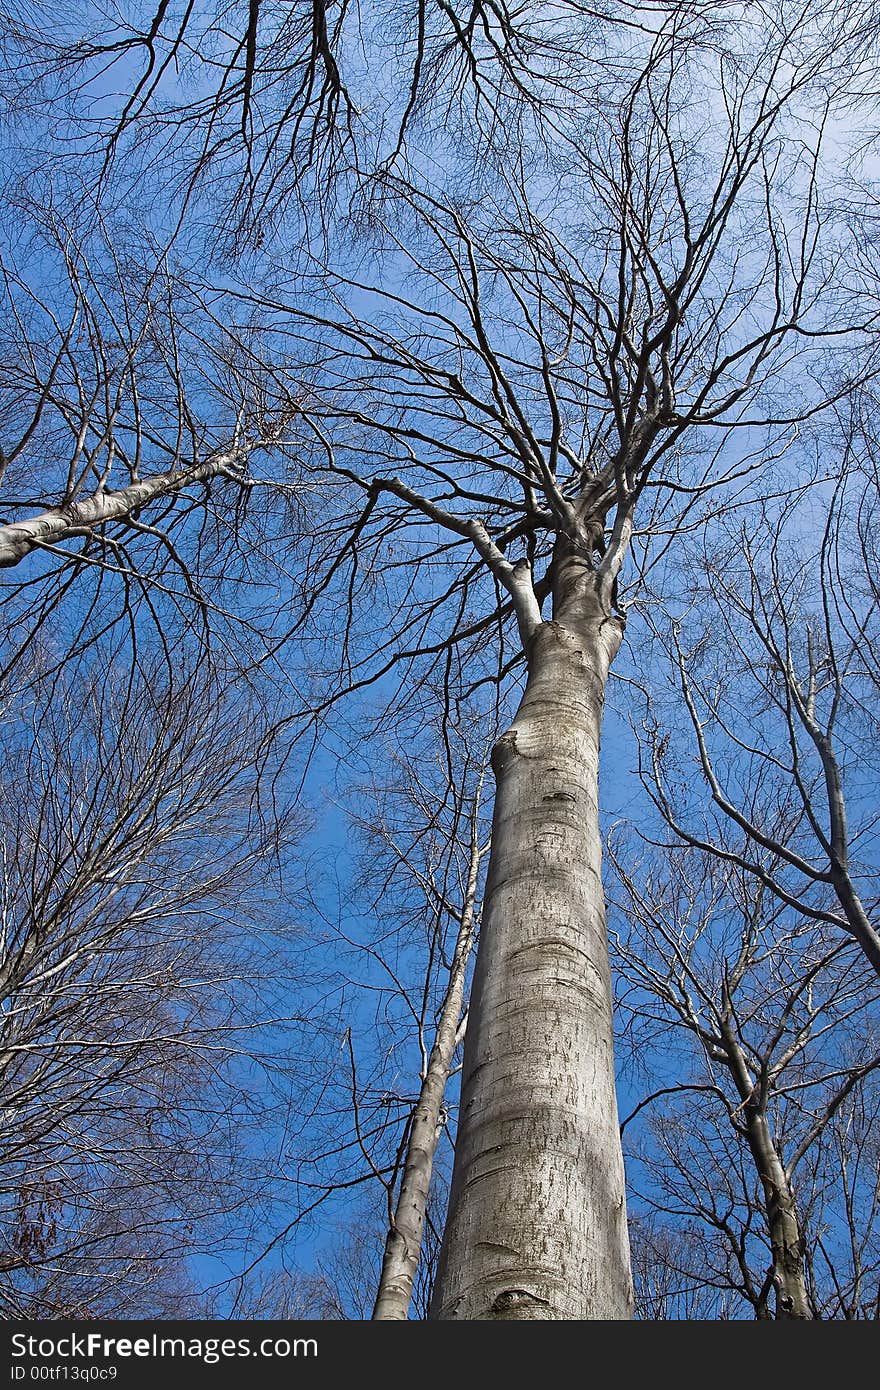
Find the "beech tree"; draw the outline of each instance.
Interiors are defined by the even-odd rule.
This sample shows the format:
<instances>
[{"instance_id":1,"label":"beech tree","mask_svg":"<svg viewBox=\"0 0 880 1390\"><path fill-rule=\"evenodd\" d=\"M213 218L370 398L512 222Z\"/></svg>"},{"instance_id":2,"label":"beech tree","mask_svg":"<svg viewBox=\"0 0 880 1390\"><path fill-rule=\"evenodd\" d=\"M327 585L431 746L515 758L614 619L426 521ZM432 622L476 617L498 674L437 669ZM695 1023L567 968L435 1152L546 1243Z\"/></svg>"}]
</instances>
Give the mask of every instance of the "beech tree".
<instances>
[{"instance_id":1,"label":"beech tree","mask_svg":"<svg viewBox=\"0 0 880 1390\"><path fill-rule=\"evenodd\" d=\"M258 823L248 810L265 731L245 700L213 682L204 667L170 687L158 653L148 674L116 663L105 642L49 678L33 672L23 699L6 692L2 740L6 772L0 816L2 896L0 1076L0 1296L6 1317L141 1315L196 1305L187 1256L214 1243L232 1250L242 1213L277 1193L276 1163L253 1142L265 1124L264 1104L288 1060L294 1022L267 976L268 939L261 946L256 926L268 866L293 827ZM280 922L272 946L276 972L285 956Z\"/></svg>"},{"instance_id":2,"label":"beech tree","mask_svg":"<svg viewBox=\"0 0 880 1390\"><path fill-rule=\"evenodd\" d=\"M117 57L143 62L122 110L100 103L77 190L99 207L127 158L138 195L157 194L174 299L184 279L191 353L180 358L181 315L164 307L157 332L151 270L108 360L104 332L89 330L88 384L71 360L76 314L49 316L50 351L34 356L27 324L12 375L20 468L39 442L53 465L48 496L26 487L5 527L8 564L62 559L37 572L39 585L80 581L97 544L100 576L121 574L124 621L132 585L151 617L165 578L145 567L140 541L179 577L156 616L221 614L230 645L246 635L249 670L270 668L295 696L289 724L319 740L344 696L358 712L374 701L405 737L440 693L450 727L466 704L492 702L507 724L492 753L495 799L481 939L469 1009L451 1196L431 1315L440 1319L628 1318L632 1310L622 1159L616 1112L611 991L599 833L599 749L606 685L641 578L707 506L719 508L793 486L791 435L872 376L877 309L837 201L822 190L835 156L824 129L853 98L867 31L847 7L775 4L754 13L720 5L523 9L418 5L404 37L384 121L375 101L364 124L345 66L361 39L374 92L373 49L353 8L247 6L218 21L159 7L144 20L83 37L16 24L13 38L29 55L9 92L12 116L69 94L81 141L100 73ZM147 426L131 365L142 346L163 384L156 424ZM179 101L170 74L178 56L200 74L205 36L213 83ZM143 508L171 509L199 562L198 583L167 527L147 520ZM243 528L253 497L267 498L251 555ZM52 447L51 420L72 436L69 470ZM73 301L82 304L80 261L63 254ZM155 157L168 196L135 161L139 150ZM231 545L211 548L199 527L216 525ZM139 445L158 461L146 493ZM204 483L218 484L221 505L204 506ZM201 219L216 235L184 237Z\"/></svg>"},{"instance_id":3,"label":"beech tree","mask_svg":"<svg viewBox=\"0 0 880 1390\"><path fill-rule=\"evenodd\" d=\"M349 840L356 848L356 872L340 884L341 901L335 913L328 910L333 898L315 865L306 878L320 927L314 958L317 970L329 944L336 971L322 970L323 992L339 991L335 1064L324 1087L317 1145L298 1154L299 1205L305 1218L320 1203L322 1214L341 1210L347 1236L358 1230L358 1247L371 1247L367 1316L382 1321L424 1316L435 1269L456 1105L451 1078L458 1070L466 1021L471 959L478 931L488 828L480 802L485 772L486 729L471 720L465 728L428 731L416 763L390 750L382 737L371 752L376 778L352 791L359 811L348 808ZM333 1247L319 1259L322 1277L334 1263L345 1265L349 1257Z\"/></svg>"},{"instance_id":4,"label":"beech tree","mask_svg":"<svg viewBox=\"0 0 880 1390\"><path fill-rule=\"evenodd\" d=\"M493 751L496 796L484 916L469 1017L453 1183L432 1317L481 1318L619 1317L631 1313L622 1166L615 1114L611 1008L598 819L598 751L605 683L624 631L619 582L634 536L674 536L699 499L753 476L764 490L776 485L773 463L799 417L827 408L843 389L833 364L836 347L844 348L850 382L872 314L839 255L821 256L816 157L786 141L784 119L806 92L829 91L821 57L796 52L777 36L772 50L712 72L725 108L700 111L712 136L703 143L678 94L711 69L661 41L556 169L555 201L540 206L514 168L477 207L396 182L397 210L371 253L380 275L336 275L332 291L342 310L323 312L291 296L242 288L237 301L271 315L267 337L321 366L301 416L302 437L327 488L323 566L308 571L304 609L324 624L347 617L346 663L325 701L416 666L444 685L450 701L494 678L484 648L495 631L494 680L525 668L525 689L512 723ZM366 600L375 632L382 595L382 643L366 641L358 616ZM795 363L816 394L795 400L785 390ZM266 271L275 286L284 282L280 263ZM404 588L388 589L402 566Z\"/></svg>"},{"instance_id":5,"label":"beech tree","mask_svg":"<svg viewBox=\"0 0 880 1390\"><path fill-rule=\"evenodd\" d=\"M863 1110L874 1114L877 1102L877 986L863 955L829 926L799 916L741 868L685 850L674 856L627 854L630 869L612 854L621 892L614 914L618 1017L647 1092L623 1122L631 1181L647 1218L644 1238L654 1248L652 1263L671 1272L685 1256L679 1276L726 1297L730 1317L745 1304L759 1318L870 1317L875 1315L878 1244L873 1221L875 1173L852 1120ZM848 1179L855 1173L868 1190L853 1204ZM839 1139L850 1129L849 1159L839 1165Z\"/></svg>"},{"instance_id":6,"label":"beech tree","mask_svg":"<svg viewBox=\"0 0 880 1390\"><path fill-rule=\"evenodd\" d=\"M873 527L878 501L876 466L871 456L873 400L860 395L835 414L832 441L818 440L831 475L782 508L756 504L747 517L702 537L688 566L689 581L676 600L695 605L700 617L685 630L680 618L657 625L682 706L672 728L658 699L643 726L646 753L643 780L674 839L750 872L782 902L818 922L826 922L855 939L876 972L880 973L880 939L876 920L878 868L872 810L863 792L875 763L878 612ZM697 785L680 780L682 761L694 758L702 775ZM824 500L827 511L818 535L811 514ZM709 795L701 805L700 784Z\"/></svg>"},{"instance_id":7,"label":"beech tree","mask_svg":"<svg viewBox=\"0 0 880 1390\"><path fill-rule=\"evenodd\" d=\"M399 1188L392 1200L393 1188L389 1188L389 1225L373 1316L375 1320L407 1319L420 1260L436 1150L445 1124L445 1097L454 1057L466 1031L467 1011L465 1000L468 969L477 931L481 864L489 849L479 815L483 773L479 772L471 804L461 806L461 792L456 799L456 814L451 831L450 852L459 851L464 875L451 902L433 873L422 884L433 900L429 905L435 918L451 917L454 924L449 945L437 942L447 971L433 1036L429 1041L420 1026L421 1067L419 1092L408 1123L400 1161ZM403 855L403 862L409 864L409 855Z\"/></svg>"}]
</instances>

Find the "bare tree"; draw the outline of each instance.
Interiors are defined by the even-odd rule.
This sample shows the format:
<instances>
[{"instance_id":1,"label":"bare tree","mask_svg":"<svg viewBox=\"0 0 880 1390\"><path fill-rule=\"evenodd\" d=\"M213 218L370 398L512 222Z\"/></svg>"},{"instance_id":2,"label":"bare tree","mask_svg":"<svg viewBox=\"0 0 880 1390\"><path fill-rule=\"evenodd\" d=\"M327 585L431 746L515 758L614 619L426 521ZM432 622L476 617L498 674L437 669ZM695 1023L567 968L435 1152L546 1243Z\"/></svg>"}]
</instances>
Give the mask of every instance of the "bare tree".
<instances>
[{"instance_id":1,"label":"bare tree","mask_svg":"<svg viewBox=\"0 0 880 1390\"><path fill-rule=\"evenodd\" d=\"M254 0L198 7L160 3L110 18L102 8L86 6L68 17L37 2L6 11L7 110L43 120L47 109L99 155L92 182L99 190L113 167L123 165L125 179L149 183L141 163L144 147L160 154L164 186L186 205L198 192L202 211L208 205L222 240L232 224L238 246L262 248L289 212L327 221L356 193L374 194L385 172L416 165L425 151L455 142L458 157L466 146L472 169L490 153L507 155L531 139L546 140L584 90L585 70L627 62L629 37L666 30L708 39L722 27L729 4L654 3L563 0L515 6L504 0L471 0L466 6L441 0L407 0L406 4ZM121 96L108 96L108 80L119 73Z\"/></svg>"},{"instance_id":2,"label":"bare tree","mask_svg":"<svg viewBox=\"0 0 880 1390\"><path fill-rule=\"evenodd\" d=\"M295 407L292 381L261 377L222 330L217 330L152 233L82 212L63 217L47 187L45 207L36 195L10 199L4 213L14 249L3 258L0 306L5 351L0 369L0 477L4 507L0 530L2 670L8 674L36 640L60 653L85 650L91 640L110 629L129 633L132 650L151 633L170 649L181 636L221 639L227 661L236 647L247 661L259 632L258 655L264 659L279 606L259 602L260 580L284 581L269 559L278 530L295 546L296 524L293 466L279 445ZM267 484L279 504L271 526L254 498ZM268 479L259 478L259 463L272 449L278 464ZM235 622L229 621L228 599L237 594Z\"/></svg>"},{"instance_id":3,"label":"bare tree","mask_svg":"<svg viewBox=\"0 0 880 1390\"><path fill-rule=\"evenodd\" d=\"M420 1038L422 1057L420 1092L408 1122L397 1193L390 1219L381 1273L373 1314L375 1320L402 1320L408 1315L421 1254L435 1152L445 1122L444 1099L455 1053L463 1039L466 1026L464 1003L467 973L477 929L477 909L481 862L489 849L480 820L480 798L483 776L479 774L471 805L463 808L465 818L458 834L466 837L465 876L459 903L450 903L433 878L426 878L423 885L434 900L433 908L451 915L456 924L446 983L429 1051L424 1037Z\"/></svg>"},{"instance_id":4,"label":"bare tree","mask_svg":"<svg viewBox=\"0 0 880 1390\"><path fill-rule=\"evenodd\" d=\"M359 150L343 53L359 18L351 7L235 11L204 103L165 98L170 67L221 27L159 6L151 19L78 46L55 32L15 93L86 64L139 55L145 64L130 102L97 133L102 180L137 125L150 152L181 150L180 199L167 199L175 247L181 205L192 212L202 173L212 170L199 211L222 210L259 253L217 275L208 242L186 272L203 340L223 343L209 363L233 362L235 427L188 448L196 404L179 409L181 375L171 360L171 422L183 419L187 466L218 466L240 502L263 480L237 479L241 438L297 464L299 496L312 504L295 546L283 520L260 545L284 575L253 660L269 664L293 631L301 641L301 722L318 736L341 697L380 698L387 718L415 718L441 691L450 725L464 703L492 691L510 725L493 749L496 794L485 910L465 1044L459 1135L433 1317L503 1319L628 1317L632 1309L622 1159L616 1120L611 999L598 812L599 745L607 675L624 636L626 563L637 573L680 537L700 500L780 487L790 433L871 375L877 310L833 208L822 203L826 122L840 111L865 35L848 7L763 5L758 16L721 6L646 7L601 73L571 87L586 50L554 6L536 11L420 5L387 124L373 123ZM491 113L461 181L453 151L438 142L422 176L401 157L418 115L435 128L462 91ZM355 210L359 244L328 232L326 185L381 168L380 195ZM299 224L264 241L261 220L283 212L307 169L331 264L319 263ZM153 499L187 499L195 477L178 478L181 450L161 441L176 481ZM141 527L129 465L114 521ZM56 356L68 360L65 328L29 394L40 403ZM37 509L51 545L69 538L50 529L63 492ZM102 506L74 518L105 545ZM87 468L103 477L106 429L102 423ZM241 381L274 404L241 412ZM375 1163L371 1178L397 1176L404 1151ZM349 1032L352 1097L364 1093ZM356 1162L371 1161L357 1111ZM127 396L130 459L140 417ZM553 89L553 120L541 121L543 94ZM514 110L523 122L510 140L503 123ZM596 14L571 6L574 25Z\"/></svg>"},{"instance_id":5,"label":"bare tree","mask_svg":"<svg viewBox=\"0 0 880 1390\"><path fill-rule=\"evenodd\" d=\"M469 966L478 927L487 827L480 800L487 743L484 730L469 721L467 727L422 740L416 764L390 752L380 739L377 779L348 796L348 814L356 836L358 869L353 882L343 873L338 916L327 909L331 896L312 865L306 878L336 963L340 1034L335 1049L335 1067L323 1087L318 1142L298 1154L295 1226L325 1203L330 1228L343 1197L348 1231L351 1200L361 1193L363 1240L374 1240L372 1285L366 1317L396 1320L425 1315L439 1246L438 1215L447 1197L448 1155L441 1146L452 1130L456 1101L454 1078L466 1023ZM321 1254L321 1270L349 1258L333 1245ZM330 975L323 989L335 988Z\"/></svg>"},{"instance_id":6,"label":"bare tree","mask_svg":"<svg viewBox=\"0 0 880 1390\"><path fill-rule=\"evenodd\" d=\"M868 1157L858 1140L835 1175L835 1159L854 1099L872 1109L877 1104L877 988L861 954L827 927L797 916L748 875L719 861L712 867L693 851L666 858L652 857L630 872L612 857L622 889L614 956L619 974L619 1015L649 1088L622 1126L637 1133L629 1170L651 1219L646 1229L652 1255L679 1292L715 1288L733 1309L748 1303L758 1318L874 1316L878 1248L872 1213L876 1197L857 1203L869 1226L841 1240L854 1211L843 1175ZM822 1248L832 1260L820 1278L808 1252ZM860 1289L856 1312L842 1290Z\"/></svg>"},{"instance_id":7,"label":"bare tree","mask_svg":"<svg viewBox=\"0 0 880 1390\"><path fill-rule=\"evenodd\" d=\"M782 902L853 937L880 974L880 936L876 920L878 863L873 809L863 793L876 768L878 668L877 593L872 534L879 498L869 445L850 405L835 423L839 437L823 446L841 460L839 472L782 509L761 506L726 532L714 528L692 560L689 603L699 615L693 623L676 616L661 634L687 716L680 733L671 738L656 703L644 725L648 750L643 777L667 825L681 841L749 871ZM698 785L679 778L683 760L689 758L688 731L711 803L700 805ZM810 516L827 495L827 519L817 538ZM856 401L865 426L868 400Z\"/></svg>"},{"instance_id":8,"label":"bare tree","mask_svg":"<svg viewBox=\"0 0 880 1390\"><path fill-rule=\"evenodd\" d=\"M634 534L674 533L699 498L735 480L774 486L773 462L798 417L826 407L841 390L828 355L840 344L857 370L863 305L841 259L820 259L816 151L801 167L784 131L785 112L808 93L827 92L822 58L763 30L764 54L711 70L659 42L614 109L580 132L582 153L557 170L579 226L550 208L541 217L516 170L478 208L398 185L400 212L385 228L385 280L340 276L336 312L247 289L237 299L275 314L275 335L323 364L303 413L328 500L322 547L302 579L305 612L324 628L346 622L345 657L315 717L346 691L407 674L421 657L423 677L445 686L450 705L465 691L527 670L523 701L492 756L497 790L485 914L469 1018L453 1188L434 1307L435 1318L627 1317L631 1308L621 1159L615 1120L610 987L600 874L597 774L604 687L624 630L618 580ZM712 136L701 144L694 115L676 97L699 74L724 99L700 112ZM785 398L795 359L818 386L809 403ZM370 634L359 627L363 603L369 605Z\"/></svg>"},{"instance_id":9,"label":"bare tree","mask_svg":"<svg viewBox=\"0 0 880 1390\"><path fill-rule=\"evenodd\" d=\"M106 645L47 681L32 680L26 706L7 700L3 733L4 789L0 827L2 862L2 940L0 952L0 1290L8 1317L84 1316L156 1310L177 1278L189 1298L186 1255L216 1241L235 1249L234 1227L271 1196L278 1177L251 1140L263 1121L272 1075L288 1063L279 1028L292 1032L266 981L265 947L248 923L248 901L256 914L271 853L290 839L291 825L261 825L250 810L255 768L269 757L268 730L244 700L202 671L169 687L157 658L152 681L109 660ZM276 972L283 939L279 922L272 952Z\"/></svg>"}]
</instances>

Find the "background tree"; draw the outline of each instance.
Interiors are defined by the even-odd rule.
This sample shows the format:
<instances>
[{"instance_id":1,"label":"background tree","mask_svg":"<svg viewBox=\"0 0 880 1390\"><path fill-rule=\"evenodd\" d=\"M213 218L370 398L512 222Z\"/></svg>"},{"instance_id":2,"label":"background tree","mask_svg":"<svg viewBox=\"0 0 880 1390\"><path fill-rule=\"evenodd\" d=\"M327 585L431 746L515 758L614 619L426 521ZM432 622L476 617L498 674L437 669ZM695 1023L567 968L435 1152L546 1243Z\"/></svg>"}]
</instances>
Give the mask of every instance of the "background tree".
<instances>
[{"instance_id":1,"label":"background tree","mask_svg":"<svg viewBox=\"0 0 880 1390\"><path fill-rule=\"evenodd\" d=\"M321 928L313 953L325 989L339 995L334 1064L322 1091L317 1140L311 1131L297 1156L293 1225L306 1221L319 1206L325 1233L338 1221L356 1241L332 1240L319 1256L319 1275L337 1290L340 1315L396 1319L424 1315L432 1283L448 1181L449 1147L457 1098L449 1077L457 1071L466 1019L470 960L477 932L487 829L480 802L486 729L471 723L422 741L418 762L391 752L381 736L375 748L361 746L359 761L368 756L377 779L359 786L355 809L348 789L349 844L357 851L352 876L343 868L335 889L325 884L317 861L308 867L305 878ZM340 1287L343 1268L358 1268L357 1292ZM332 850L332 872L339 873L340 851ZM236 1307L253 1297L244 1286ZM367 1299L367 1313L350 1312Z\"/></svg>"},{"instance_id":2,"label":"background tree","mask_svg":"<svg viewBox=\"0 0 880 1390\"><path fill-rule=\"evenodd\" d=\"M663 1300L716 1290L730 1317L747 1305L757 1318L875 1317L879 1264L875 1218L877 1175L855 1116L877 1109L877 983L859 950L828 926L797 915L740 868L687 851L674 856L628 857L629 869L613 858L622 891L614 916L619 1020L648 1090L624 1122L631 1180L646 1218L642 1236L653 1299L658 1299L658 1269L664 1272ZM854 1174L867 1187L853 1204L850 1184Z\"/></svg>"},{"instance_id":3,"label":"background tree","mask_svg":"<svg viewBox=\"0 0 880 1390\"><path fill-rule=\"evenodd\" d=\"M7 698L2 738L5 773L0 826L2 901L0 1061L0 1295L8 1317L134 1315L194 1306L199 1277L190 1259L213 1248L232 1254L257 1210L277 1195L278 1157L261 1140L273 1091L283 1091L296 1029L282 985L290 927L268 910L266 875L295 826L259 821L251 804L256 768L267 758L269 730L244 700L203 668L170 686L157 657L151 679L115 663L105 643L49 678L32 677L27 700Z\"/></svg>"},{"instance_id":4,"label":"background tree","mask_svg":"<svg viewBox=\"0 0 880 1390\"><path fill-rule=\"evenodd\" d=\"M227 662L263 663L284 619L276 597L284 576L271 560L273 546L294 547L297 526L292 473L278 439L294 403L238 353L228 334L218 330L153 232L117 215L106 219L86 207L64 217L47 185L11 196L4 211L12 251L4 258L0 303L5 345L0 371L0 476L4 509L0 527L0 630L3 670L8 673L37 640L62 661L112 629L128 636L132 663L139 643L150 640L169 652L178 641L218 643ZM278 467L268 480L278 501L271 524L253 492L264 493L255 460L275 448Z\"/></svg>"},{"instance_id":5,"label":"background tree","mask_svg":"<svg viewBox=\"0 0 880 1390\"><path fill-rule=\"evenodd\" d=\"M876 920L878 859L870 783L877 744L878 606L873 528L879 497L868 429L873 412L870 396L844 401L831 426L832 440L819 439L826 473L804 495L784 505L762 504L733 524L702 533L692 555L685 591L675 597L699 617L683 626L680 616L656 625L683 703L672 733L656 699L645 725L645 782L674 838L753 873L781 902L852 936L880 974L880 941ZM700 803L700 785L680 779L691 745L710 801ZM814 525L818 508L827 508L823 526Z\"/></svg>"},{"instance_id":6,"label":"background tree","mask_svg":"<svg viewBox=\"0 0 880 1390\"><path fill-rule=\"evenodd\" d=\"M448 889L439 883L435 872L422 880L436 923L448 916L455 925L448 946L439 938L437 946L447 972L433 1037L427 1037L420 1022L419 1041L422 1056L419 1095L409 1117L399 1167L399 1189L393 1202L393 1187L389 1187L389 1226L373 1317L378 1320L407 1319L421 1256L436 1148L447 1120L445 1096L455 1053L466 1031L465 994L469 964L477 933L481 864L489 848L479 813L483 771L478 773L470 802L465 801L469 779L467 763L459 765L464 784L455 797L449 856L461 857L463 873L451 901ZM389 847L401 856L401 862L412 870L412 856L389 839ZM424 992L430 992L430 966ZM432 821L425 816L425 827Z\"/></svg>"},{"instance_id":7,"label":"background tree","mask_svg":"<svg viewBox=\"0 0 880 1390\"><path fill-rule=\"evenodd\" d=\"M454 144L476 174L481 156L504 157L531 140L548 141L582 92L585 63L595 70L615 60L630 34L680 29L699 10L699 31L708 38L723 24L728 4L581 3L576 0L518 6L480 0L461 6L438 0L391 6L384 0L358 5L251 0L204 6L147 3L111 17L101 7L85 6L72 18L36 1L5 12L9 76L3 97L9 114L43 122L48 114L67 126L75 113L80 151L97 154L88 191L112 198L113 175L147 182L143 149L154 150L161 163L163 196L210 213L223 246L261 249L293 214L331 233L354 199L372 201L386 172L416 167L425 154Z\"/></svg>"}]
</instances>

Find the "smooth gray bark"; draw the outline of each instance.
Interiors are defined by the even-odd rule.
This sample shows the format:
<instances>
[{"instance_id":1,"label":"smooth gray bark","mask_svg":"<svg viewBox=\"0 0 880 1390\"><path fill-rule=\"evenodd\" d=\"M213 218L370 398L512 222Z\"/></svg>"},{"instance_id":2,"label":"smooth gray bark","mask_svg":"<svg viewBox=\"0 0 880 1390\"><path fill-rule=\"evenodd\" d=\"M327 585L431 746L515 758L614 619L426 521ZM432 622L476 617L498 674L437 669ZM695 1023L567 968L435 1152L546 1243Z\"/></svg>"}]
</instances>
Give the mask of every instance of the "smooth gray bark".
<instances>
[{"instance_id":1,"label":"smooth gray bark","mask_svg":"<svg viewBox=\"0 0 880 1390\"><path fill-rule=\"evenodd\" d=\"M777 1149L765 1114L756 1108L747 1112L747 1133L749 1146L756 1164L764 1193L766 1219L773 1261L772 1277L776 1302L776 1318L781 1319L812 1319L812 1314L807 1291L804 1267L804 1246L793 1191Z\"/></svg>"},{"instance_id":2,"label":"smooth gray bark","mask_svg":"<svg viewBox=\"0 0 880 1390\"><path fill-rule=\"evenodd\" d=\"M175 494L194 484L207 482L218 476L228 476L241 454L240 449L216 455L199 465L175 469L163 474L136 481L116 491L100 491L88 498L49 509L27 520L0 525L0 567L14 566L36 549L55 546L112 522L124 522L152 502Z\"/></svg>"},{"instance_id":3,"label":"smooth gray bark","mask_svg":"<svg viewBox=\"0 0 880 1390\"><path fill-rule=\"evenodd\" d=\"M793 1188L770 1125L760 1093L729 1019L722 1020L722 1036L727 1065L742 1100L746 1139L763 1189L765 1220L771 1247L773 1284L777 1319L812 1319L812 1313L807 1290L804 1263L804 1244ZM728 1011L731 1006L728 996L725 1001Z\"/></svg>"},{"instance_id":4,"label":"smooth gray bark","mask_svg":"<svg viewBox=\"0 0 880 1390\"><path fill-rule=\"evenodd\" d=\"M386 1241L381 1274L372 1320L407 1320L421 1249L434 1158L441 1131L441 1112L455 1049L458 1044L467 967L473 944L475 925L474 913L481 854L477 834L476 811L472 823L469 870L459 928L447 988L433 1045L412 1119L397 1202Z\"/></svg>"},{"instance_id":5,"label":"smooth gray bark","mask_svg":"<svg viewBox=\"0 0 880 1390\"><path fill-rule=\"evenodd\" d=\"M496 792L489 873L465 1048L460 1116L449 1210L431 1314L432 1319L624 1319L633 1316L622 1158L615 1096L611 994L598 813L599 741L608 668L620 644L622 623L610 613L606 587L583 561L571 559L556 572L554 621L539 624L528 642L529 674L520 709L493 752Z\"/></svg>"}]
</instances>

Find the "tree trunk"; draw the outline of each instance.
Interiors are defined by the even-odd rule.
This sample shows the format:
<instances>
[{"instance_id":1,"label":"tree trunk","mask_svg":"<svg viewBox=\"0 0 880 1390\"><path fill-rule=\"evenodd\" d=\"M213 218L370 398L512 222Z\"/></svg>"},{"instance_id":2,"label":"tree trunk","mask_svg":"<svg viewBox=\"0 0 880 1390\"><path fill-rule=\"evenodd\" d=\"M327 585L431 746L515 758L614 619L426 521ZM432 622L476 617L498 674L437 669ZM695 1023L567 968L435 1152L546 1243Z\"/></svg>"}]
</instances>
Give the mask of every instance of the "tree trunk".
<instances>
[{"instance_id":1,"label":"tree trunk","mask_svg":"<svg viewBox=\"0 0 880 1390\"><path fill-rule=\"evenodd\" d=\"M420 1254L434 1157L440 1133L441 1109L459 1032L466 973L474 936L474 911L481 855L478 837L477 805L474 806L468 878L448 986L418 1101L413 1113L397 1204L387 1236L379 1285L372 1320L407 1320Z\"/></svg>"},{"instance_id":2,"label":"tree trunk","mask_svg":"<svg viewBox=\"0 0 880 1390\"><path fill-rule=\"evenodd\" d=\"M760 1109L747 1110L747 1132L749 1145L758 1170L764 1192L767 1227L771 1245L777 1319L812 1319L804 1271L804 1246L793 1191L772 1135L766 1116Z\"/></svg>"},{"instance_id":3,"label":"tree trunk","mask_svg":"<svg viewBox=\"0 0 880 1390\"><path fill-rule=\"evenodd\" d=\"M216 477L228 474L242 455L243 448L215 455L201 464L178 468L150 478L136 481L116 491L102 491L82 500L51 508L28 520L0 525L0 567L13 567L36 549L60 545L109 523L125 522L144 507L158 500L172 496L197 483L208 482Z\"/></svg>"},{"instance_id":4,"label":"tree trunk","mask_svg":"<svg viewBox=\"0 0 880 1390\"><path fill-rule=\"evenodd\" d=\"M497 787L487 888L465 1048L460 1116L449 1210L431 1312L432 1319L623 1319L633 1316L623 1174L614 1082L611 994L598 814L599 738L608 668L621 640L621 624L600 601L600 587L581 562L570 561L556 585L555 619L538 625L530 641L527 687L515 720L492 752Z\"/></svg>"},{"instance_id":5,"label":"tree trunk","mask_svg":"<svg viewBox=\"0 0 880 1390\"><path fill-rule=\"evenodd\" d=\"M775 1295L777 1319L811 1319L812 1315L807 1292L804 1265L804 1246L793 1190L766 1115L766 1111L731 1021L732 1004L729 992L725 986L724 997L725 1012L721 1022L721 1034L728 1067L741 1099L748 1145L764 1192L764 1215L772 1253L772 1279Z\"/></svg>"}]
</instances>

